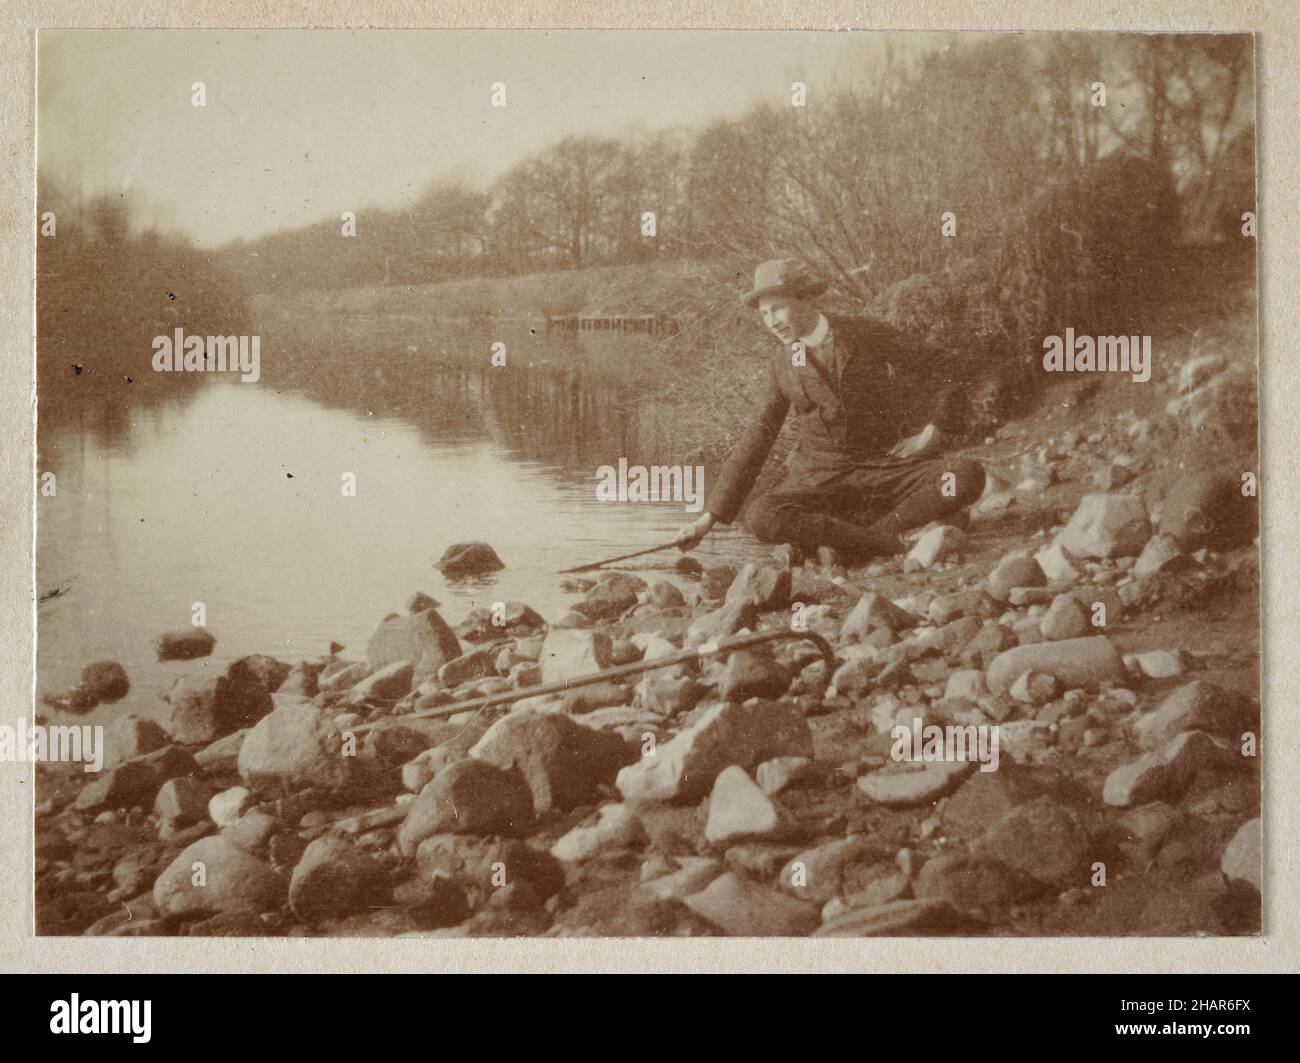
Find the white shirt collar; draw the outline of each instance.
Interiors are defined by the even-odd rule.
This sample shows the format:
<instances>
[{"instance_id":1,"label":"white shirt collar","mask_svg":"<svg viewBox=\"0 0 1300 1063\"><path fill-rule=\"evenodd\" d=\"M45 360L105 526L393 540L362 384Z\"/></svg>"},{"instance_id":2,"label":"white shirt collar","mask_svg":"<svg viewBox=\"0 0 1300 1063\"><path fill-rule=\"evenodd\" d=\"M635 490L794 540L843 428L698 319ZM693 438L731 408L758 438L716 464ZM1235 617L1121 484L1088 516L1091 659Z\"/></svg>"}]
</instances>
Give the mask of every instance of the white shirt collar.
<instances>
[{"instance_id":1,"label":"white shirt collar","mask_svg":"<svg viewBox=\"0 0 1300 1063\"><path fill-rule=\"evenodd\" d=\"M830 323L824 314L819 314L817 324L811 333L800 338L806 349L817 349L821 347L830 333Z\"/></svg>"}]
</instances>

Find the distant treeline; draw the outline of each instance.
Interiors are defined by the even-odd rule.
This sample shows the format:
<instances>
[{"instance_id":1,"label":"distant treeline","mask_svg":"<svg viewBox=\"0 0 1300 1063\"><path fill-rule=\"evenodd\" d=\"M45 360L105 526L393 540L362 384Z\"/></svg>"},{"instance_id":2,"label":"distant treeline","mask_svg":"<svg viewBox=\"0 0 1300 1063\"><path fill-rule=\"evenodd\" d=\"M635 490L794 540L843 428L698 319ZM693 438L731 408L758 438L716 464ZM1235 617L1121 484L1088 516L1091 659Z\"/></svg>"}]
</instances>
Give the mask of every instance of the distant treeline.
<instances>
[{"instance_id":1,"label":"distant treeline","mask_svg":"<svg viewBox=\"0 0 1300 1063\"><path fill-rule=\"evenodd\" d=\"M129 387L150 386L140 375L151 336L180 326L194 332L245 332L246 292L264 295L365 288L376 294L453 279L496 278L609 264L652 269L656 263L719 280L698 291L698 306L656 306L653 286L623 312L679 314L700 326L673 344L684 349L746 284L755 261L780 255L799 256L831 279L830 304L880 315L944 348L973 381L1018 376L1044 335L1065 328L1145 333L1146 308L1184 287L1171 273L1175 243L1217 241L1250 255L1255 241L1242 237L1242 214L1255 210L1254 68L1251 36L1052 34L1002 37L925 50L904 45L864 57L862 73L850 83L809 83L805 106L765 104L700 129L610 138L571 135L519 163L485 189L436 181L409 207L357 209L353 237L341 217L204 252L179 239L132 230L127 209L113 198L70 205L66 190L39 188L40 209L58 213L58 236L38 241L38 314L41 378L47 392L77 385L76 365Z\"/></svg>"},{"instance_id":2,"label":"distant treeline","mask_svg":"<svg viewBox=\"0 0 1300 1063\"><path fill-rule=\"evenodd\" d=\"M1149 197L1162 195L1165 180L1176 186L1184 207L1182 225L1166 237L1219 238L1236 233L1241 213L1254 207L1253 61L1250 36L1104 35L1066 34L1007 38L919 53L887 52L848 87L809 84L806 105L756 106L748 114L697 130L613 138L570 136L517 164L485 190L438 182L406 208L358 210L355 237L344 237L341 218L223 248L223 258L262 291L428 283L465 276L494 276L678 258L715 259L733 253L748 259L788 253L807 258L835 278L844 294L865 304L891 283L976 261L993 291L1028 260L1027 244L1044 239L1039 223L1076 230L1090 206L1049 197L1074 188L1100 158L1120 153L1151 163ZM955 215L956 239L940 233L943 212Z\"/></svg>"}]
</instances>

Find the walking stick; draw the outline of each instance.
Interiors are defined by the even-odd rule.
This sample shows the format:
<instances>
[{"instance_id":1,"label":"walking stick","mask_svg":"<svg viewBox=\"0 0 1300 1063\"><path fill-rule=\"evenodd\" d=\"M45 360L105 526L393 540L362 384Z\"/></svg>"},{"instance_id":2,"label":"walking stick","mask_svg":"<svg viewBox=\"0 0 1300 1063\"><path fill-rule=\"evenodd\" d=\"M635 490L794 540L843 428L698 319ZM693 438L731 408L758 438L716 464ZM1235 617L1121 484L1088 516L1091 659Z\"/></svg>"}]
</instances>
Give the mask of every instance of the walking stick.
<instances>
[{"instance_id":1,"label":"walking stick","mask_svg":"<svg viewBox=\"0 0 1300 1063\"><path fill-rule=\"evenodd\" d=\"M598 568L611 563L634 558L661 551L677 545L676 540L664 544L613 557L603 560L562 570L557 574L569 574L583 572Z\"/></svg>"},{"instance_id":2,"label":"walking stick","mask_svg":"<svg viewBox=\"0 0 1300 1063\"><path fill-rule=\"evenodd\" d=\"M816 645L827 665L833 669L835 665L834 651L824 637L813 632L781 629L739 636L723 641L711 641L666 657L630 663L587 675L556 682L506 691L414 713L385 718L371 723L348 728L351 732L364 732L380 724L415 719L435 719L470 711L618 679L709 657L728 654L737 650L764 643L789 638L810 641Z\"/></svg>"}]
</instances>

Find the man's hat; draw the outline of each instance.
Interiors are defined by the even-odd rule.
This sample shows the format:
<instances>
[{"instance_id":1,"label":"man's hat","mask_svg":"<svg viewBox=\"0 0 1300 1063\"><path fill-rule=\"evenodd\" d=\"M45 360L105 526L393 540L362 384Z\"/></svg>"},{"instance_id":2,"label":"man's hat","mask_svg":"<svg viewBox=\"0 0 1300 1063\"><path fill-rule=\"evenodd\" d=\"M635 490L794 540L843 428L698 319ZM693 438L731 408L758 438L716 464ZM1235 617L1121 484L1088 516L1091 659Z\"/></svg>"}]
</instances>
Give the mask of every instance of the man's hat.
<instances>
[{"instance_id":1,"label":"man's hat","mask_svg":"<svg viewBox=\"0 0 1300 1063\"><path fill-rule=\"evenodd\" d=\"M765 261L756 268L753 288L742 296L742 302L754 308L763 296L781 295L796 297L814 297L823 293L829 285L815 276L804 264L794 259L786 258Z\"/></svg>"}]
</instances>

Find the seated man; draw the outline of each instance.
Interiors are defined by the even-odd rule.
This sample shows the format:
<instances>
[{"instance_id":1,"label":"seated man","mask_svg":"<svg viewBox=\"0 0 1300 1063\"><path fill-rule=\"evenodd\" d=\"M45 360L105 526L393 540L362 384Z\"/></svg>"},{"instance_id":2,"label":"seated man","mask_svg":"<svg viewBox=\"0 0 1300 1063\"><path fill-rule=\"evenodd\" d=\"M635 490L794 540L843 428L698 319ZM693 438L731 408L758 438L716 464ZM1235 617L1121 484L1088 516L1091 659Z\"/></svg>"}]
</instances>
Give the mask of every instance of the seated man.
<instances>
[{"instance_id":1,"label":"seated man","mask_svg":"<svg viewBox=\"0 0 1300 1063\"><path fill-rule=\"evenodd\" d=\"M901 552L903 531L955 515L981 497L985 475L977 461L934 458L948 428L954 389L935 382L933 369L896 329L872 318L826 316L811 301L827 288L794 259L766 261L756 269L754 288L742 298L759 311L763 324L783 343L769 363L767 395L761 412L729 456L699 518L679 531L676 542L683 550L697 546L716 522L731 523L752 489L791 406L796 410L798 438L783 485L751 503L746 524L761 542L791 544L797 556L829 548L835 561L850 563ZM923 428L904 439L908 424Z\"/></svg>"}]
</instances>

